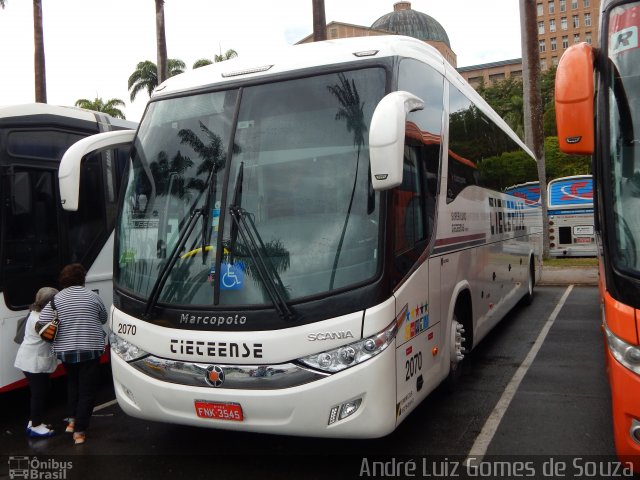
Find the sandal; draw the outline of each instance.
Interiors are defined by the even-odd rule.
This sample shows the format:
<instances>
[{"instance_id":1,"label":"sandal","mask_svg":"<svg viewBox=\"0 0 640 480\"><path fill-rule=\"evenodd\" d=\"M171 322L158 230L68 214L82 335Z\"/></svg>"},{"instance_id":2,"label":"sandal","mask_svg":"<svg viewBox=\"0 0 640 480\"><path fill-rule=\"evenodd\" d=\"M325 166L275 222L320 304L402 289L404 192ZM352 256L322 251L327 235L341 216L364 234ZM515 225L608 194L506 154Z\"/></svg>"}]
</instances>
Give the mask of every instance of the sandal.
<instances>
[{"instance_id":1,"label":"sandal","mask_svg":"<svg viewBox=\"0 0 640 480\"><path fill-rule=\"evenodd\" d=\"M86 436L84 432L74 432L73 435L74 445L79 445L84 444L86 440Z\"/></svg>"},{"instance_id":2,"label":"sandal","mask_svg":"<svg viewBox=\"0 0 640 480\"><path fill-rule=\"evenodd\" d=\"M66 433L73 433L75 429L75 423L73 419L70 419L65 430Z\"/></svg>"}]
</instances>

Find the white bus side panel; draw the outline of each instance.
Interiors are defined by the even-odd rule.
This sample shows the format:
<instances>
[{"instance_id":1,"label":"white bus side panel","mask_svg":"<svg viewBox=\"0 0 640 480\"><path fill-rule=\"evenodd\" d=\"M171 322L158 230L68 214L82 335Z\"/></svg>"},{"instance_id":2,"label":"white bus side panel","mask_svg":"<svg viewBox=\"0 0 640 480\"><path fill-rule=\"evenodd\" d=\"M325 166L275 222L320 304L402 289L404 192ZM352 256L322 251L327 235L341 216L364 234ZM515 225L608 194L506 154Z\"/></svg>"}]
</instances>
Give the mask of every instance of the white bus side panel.
<instances>
[{"instance_id":1,"label":"white bus side panel","mask_svg":"<svg viewBox=\"0 0 640 480\"><path fill-rule=\"evenodd\" d=\"M397 316L402 319L396 338L396 382L397 394L396 415L398 422L402 421L443 379L443 360L446 353L442 343L442 324L436 308L437 304L429 288L429 262L424 262L395 293L396 300Z\"/></svg>"}]
</instances>

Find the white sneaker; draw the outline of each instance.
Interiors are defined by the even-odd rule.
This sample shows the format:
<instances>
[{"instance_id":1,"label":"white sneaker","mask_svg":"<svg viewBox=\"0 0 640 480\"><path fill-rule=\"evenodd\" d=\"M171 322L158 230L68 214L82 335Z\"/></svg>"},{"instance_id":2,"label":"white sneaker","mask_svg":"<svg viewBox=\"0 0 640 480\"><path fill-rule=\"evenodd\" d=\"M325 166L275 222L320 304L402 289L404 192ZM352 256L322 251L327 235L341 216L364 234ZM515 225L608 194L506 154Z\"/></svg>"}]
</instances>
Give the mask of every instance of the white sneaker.
<instances>
[{"instance_id":1,"label":"white sneaker","mask_svg":"<svg viewBox=\"0 0 640 480\"><path fill-rule=\"evenodd\" d=\"M50 429L46 426L43 423L35 427L30 426L28 429L28 435L35 438L42 437L50 437L54 435L54 430Z\"/></svg>"}]
</instances>

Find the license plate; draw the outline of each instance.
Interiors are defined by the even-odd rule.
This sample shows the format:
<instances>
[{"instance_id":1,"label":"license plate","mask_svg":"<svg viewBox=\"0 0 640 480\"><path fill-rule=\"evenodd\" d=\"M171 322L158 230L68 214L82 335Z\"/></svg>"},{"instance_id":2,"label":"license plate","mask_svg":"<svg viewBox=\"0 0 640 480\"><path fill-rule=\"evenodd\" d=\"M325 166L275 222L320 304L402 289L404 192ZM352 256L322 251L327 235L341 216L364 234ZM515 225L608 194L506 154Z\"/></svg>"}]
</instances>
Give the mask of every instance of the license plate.
<instances>
[{"instance_id":1,"label":"license plate","mask_svg":"<svg viewBox=\"0 0 640 480\"><path fill-rule=\"evenodd\" d=\"M575 238L575 243L592 243L592 239L588 237L577 237L579 238Z\"/></svg>"},{"instance_id":2,"label":"license plate","mask_svg":"<svg viewBox=\"0 0 640 480\"><path fill-rule=\"evenodd\" d=\"M241 405L237 403L224 403L195 400L195 405L196 415L201 418L223 420L243 422L243 413Z\"/></svg>"}]
</instances>

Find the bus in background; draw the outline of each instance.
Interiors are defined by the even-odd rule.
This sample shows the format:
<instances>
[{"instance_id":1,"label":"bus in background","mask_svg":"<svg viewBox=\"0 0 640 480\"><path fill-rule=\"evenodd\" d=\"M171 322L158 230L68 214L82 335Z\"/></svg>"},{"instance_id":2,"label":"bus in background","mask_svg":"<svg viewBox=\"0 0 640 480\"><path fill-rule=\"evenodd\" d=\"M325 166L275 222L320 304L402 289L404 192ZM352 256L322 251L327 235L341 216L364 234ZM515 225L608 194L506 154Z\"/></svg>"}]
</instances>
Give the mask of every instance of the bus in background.
<instances>
[{"instance_id":1,"label":"bus in background","mask_svg":"<svg viewBox=\"0 0 640 480\"><path fill-rule=\"evenodd\" d=\"M533 209L534 211L539 208L541 195L540 194L540 184L537 180L533 182L528 182L524 184L511 186L504 190L505 192L513 196L524 200L524 205L526 209Z\"/></svg>"},{"instance_id":2,"label":"bus in background","mask_svg":"<svg viewBox=\"0 0 640 480\"><path fill-rule=\"evenodd\" d=\"M18 320L26 315L28 307L33 303L37 290L44 286L56 286L59 272L68 263L82 263L87 270L87 287L97 291L107 306L112 303L112 263L113 233L117 208L117 195L128 153L124 151L108 151L90 158L82 167L78 193L82 201L82 207L76 212L67 212L60 207L58 184L58 170L60 159L67 148L80 139L100 132L135 128L137 124L86 110L37 103L0 107L0 258L0 386L0 393L26 385L26 380L21 372L13 367L18 346L14 341Z\"/></svg>"},{"instance_id":3,"label":"bus in background","mask_svg":"<svg viewBox=\"0 0 640 480\"><path fill-rule=\"evenodd\" d=\"M537 180L537 166L530 151L486 103L434 48L416 39L397 35L346 39L293 46L268 58L237 58L168 79L153 94L138 132L126 133L133 147L117 223L114 256L114 307L111 318L111 362L117 400L126 413L141 418L213 428L325 437L378 437L392 432L441 381L459 376L463 358L519 300L531 301L540 270L542 215L525 223L523 199L504 193L506 186ZM60 170L77 171L86 154L123 143L124 137L106 133L79 141L66 152ZM76 203L74 182L61 179L61 196L65 209Z\"/></svg>"},{"instance_id":4,"label":"bus in background","mask_svg":"<svg viewBox=\"0 0 640 480\"><path fill-rule=\"evenodd\" d=\"M550 255L560 257L577 257L596 256L597 250L595 240L593 202L593 184L591 175L578 175L553 179L548 184L548 209L550 240Z\"/></svg>"},{"instance_id":5,"label":"bus in background","mask_svg":"<svg viewBox=\"0 0 640 480\"><path fill-rule=\"evenodd\" d=\"M604 0L601 5L600 46L597 50L585 43L573 45L562 56L557 70L555 95L558 136L561 150L568 153L593 155L593 175L595 191L595 228L600 270L600 292L603 308L602 326L605 338L607 367L611 390L614 434L617 454L622 460L633 462L636 473L640 472L640 301L640 47L639 39L640 21L640 1Z\"/></svg>"}]
</instances>

